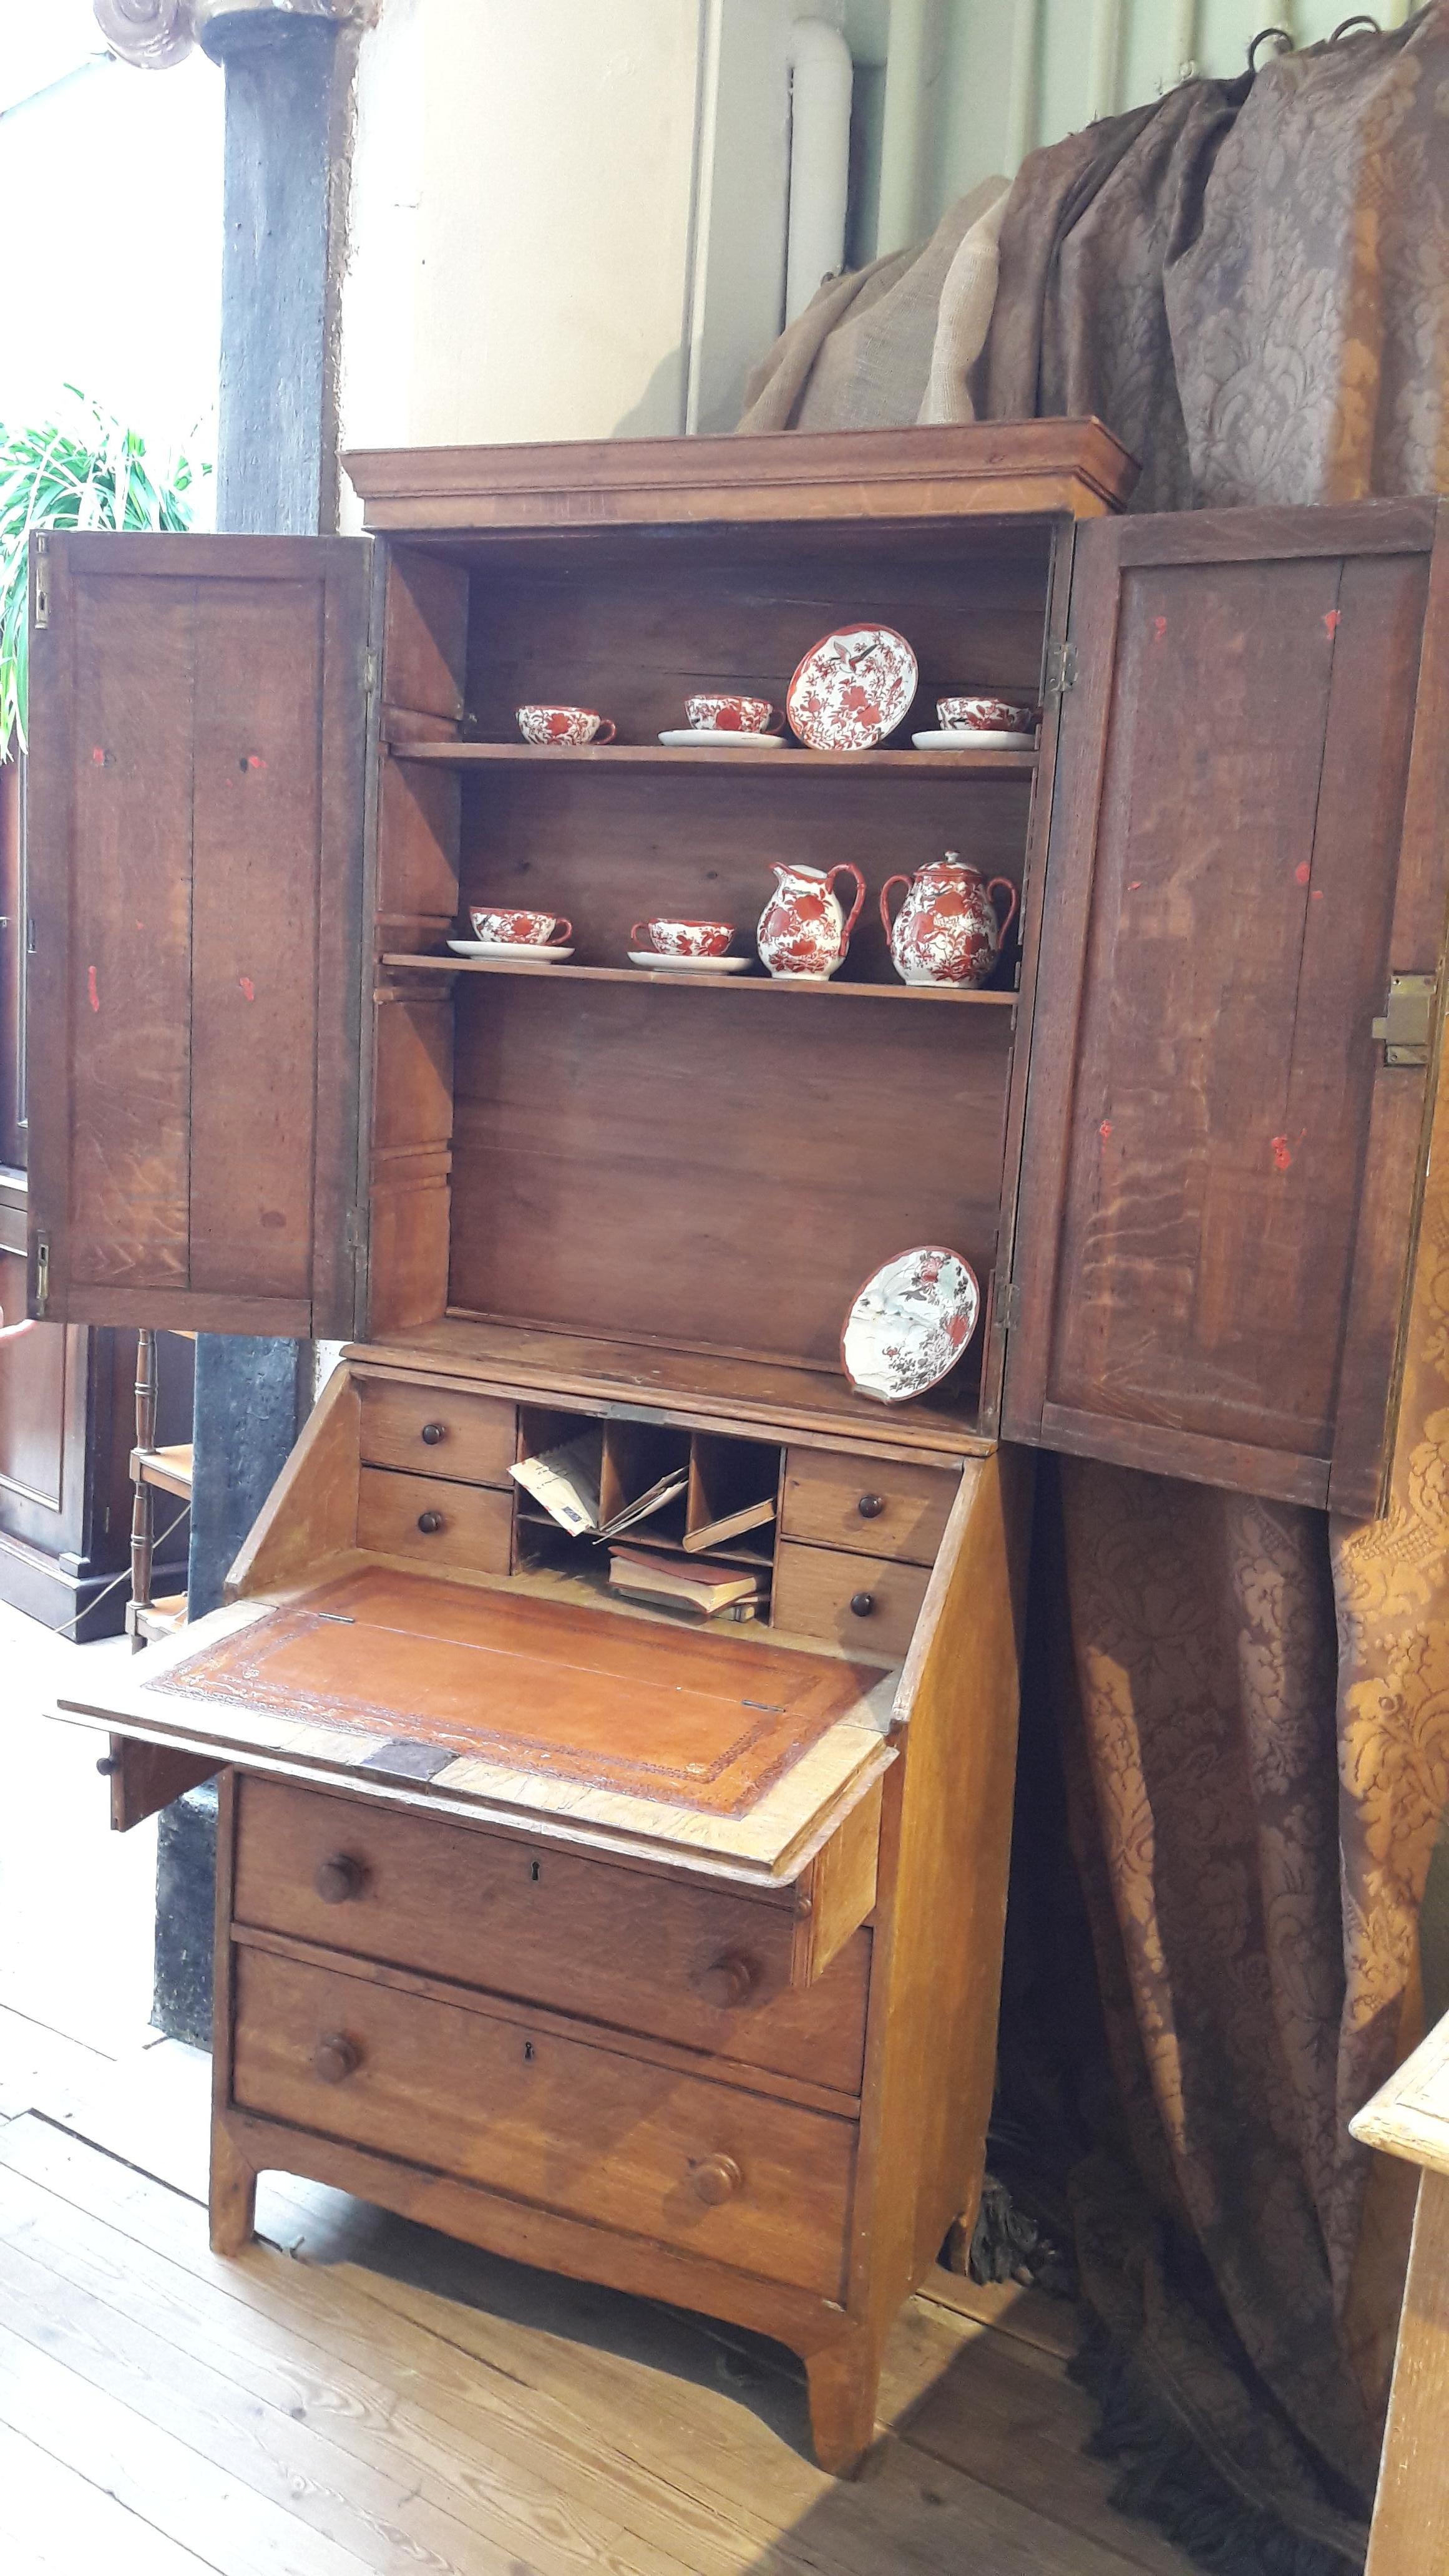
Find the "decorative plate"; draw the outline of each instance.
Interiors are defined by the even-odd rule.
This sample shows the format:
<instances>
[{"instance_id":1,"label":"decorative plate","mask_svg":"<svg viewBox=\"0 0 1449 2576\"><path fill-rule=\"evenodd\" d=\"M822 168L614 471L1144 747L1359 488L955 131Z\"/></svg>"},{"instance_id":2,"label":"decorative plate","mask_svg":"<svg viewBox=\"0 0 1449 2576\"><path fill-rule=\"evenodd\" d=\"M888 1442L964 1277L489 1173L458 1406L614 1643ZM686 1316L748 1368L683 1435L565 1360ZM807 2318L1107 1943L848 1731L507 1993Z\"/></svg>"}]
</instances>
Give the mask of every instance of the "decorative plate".
<instances>
[{"instance_id":1,"label":"decorative plate","mask_svg":"<svg viewBox=\"0 0 1449 2576\"><path fill-rule=\"evenodd\" d=\"M904 637L888 627L860 626L834 632L821 639L802 660L790 681L785 712L797 737L813 749L842 751L872 748L901 723L915 698L919 676L916 656Z\"/></svg>"},{"instance_id":2,"label":"decorative plate","mask_svg":"<svg viewBox=\"0 0 1449 2576\"><path fill-rule=\"evenodd\" d=\"M748 956L715 955L711 956L670 955L652 950L645 952L627 952L630 965L653 972L661 971L690 974L738 974L750 968L755 961Z\"/></svg>"},{"instance_id":3,"label":"decorative plate","mask_svg":"<svg viewBox=\"0 0 1449 2576\"><path fill-rule=\"evenodd\" d=\"M784 747L782 736L775 734L737 730L681 728L660 732L659 741L665 747L718 747L749 750Z\"/></svg>"},{"instance_id":4,"label":"decorative plate","mask_svg":"<svg viewBox=\"0 0 1449 2576\"><path fill-rule=\"evenodd\" d=\"M568 961L575 954L573 947L551 944L469 941L449 939L447 943L449 949L460 956L531 963Z\"/></svg>"},{"instance_id":5,"label":"decorative plate","mask_svg":"<svg viewBox=\"0 0 1449 2576\"><path fill-rule=\"evenodd\" d=\"M917 750L964 752L987 750L1013 750L1034 751L1039 743L1035 733L1020 734L1002 731L971 731L963 729L937 729L912 734L912 743Z\"/></svg>"},{"instance_id":6,"label":"decorative plate","mask_svg":"<svg viewBox=\"0 0 1449 2576\"><path fill-rule=\"evenodd\" d=\"M865 1283L851 1306L840 1340L844 1372L856 1391L890 1404L918 1397L941 1381L958 1362L975 1332L981 1305L979 1284L968 1262L952 1250L938 1246L921 1246L892 1257Z\"/></svg>"}]
</instances>

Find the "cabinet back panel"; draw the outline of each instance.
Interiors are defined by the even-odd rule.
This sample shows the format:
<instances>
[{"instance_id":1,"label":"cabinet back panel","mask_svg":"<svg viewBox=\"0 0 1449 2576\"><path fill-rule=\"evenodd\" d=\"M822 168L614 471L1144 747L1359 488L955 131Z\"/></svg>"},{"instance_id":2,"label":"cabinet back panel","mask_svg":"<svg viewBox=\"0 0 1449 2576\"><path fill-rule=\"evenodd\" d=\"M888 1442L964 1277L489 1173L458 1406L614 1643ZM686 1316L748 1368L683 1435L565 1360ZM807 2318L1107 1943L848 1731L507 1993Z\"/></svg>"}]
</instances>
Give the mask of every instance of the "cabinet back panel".
<instances>
[{"instance_id":1,"label":"cabinet back panel","mask_svg":"<svg viewBox=\"0 0 1449 2576\"><path fill-rule=\"evenodd\" d=\"M870 531L805 544L756 531L637 534L626 557L581 546L567 560L473 576L468 701L482 739L516 740L515 707L524 701L587 703L615 721L621 742L651 743L662 729L686 725L684 698L696 690L746 690L771 697L778 708L801 656L835 626L878 620L904 631L921 664L915 729L935 724L935 696L986 685L1034 693L1039 686L1051 529ZM908 746L909 720L889 740Z\"/></svg>"},{"instance_id":2,"label":"cabinet back panel","mask_svg":"<svg viewBox=\"0 0 1449 2576\"><path fill-rule=\"evenodd\" d=\"M560 769L499 770L469 782L465 798L463 906L491 903L554 910L572 921L576 963L623 966L636 922L658 914L729 920L737 926L736 953L752 952L756 925L775 888L772 861L828 867L850 860L867 880L867 900L850 940L848 980L898 985L879 916L878 896L887 876L919 869L952 847L988 877L1001 874L1020 886L1031 793L1030 778L996 781L791 772L790 754L749 759L749 776L715 768L683 771ZM1015 951L1013 941L991 982L1010 986ZM839 888L847 914L852 898L848 879Z\"/></svg>"},{"instance_id":3,"label":"cabinet back panel","mask_svg":"<svg viewBox=\"0 0 1449 2576\"><path fill-rule=\"evenodd\" d=\"M1435 954L1389 956L1429 564L1426 553L1280 555L1265 547L1265 560L1130 562L1121 575L1109 691L1101 716L1105 745L1055 1291L1043 1395L1047 1431L1089 1448L1088 1419L1150 1425L1307 1460L1330 1457L1374 1083L1423 1079L1390 1071L1369 1032L1391 969L1432 967ZM1037 1009L1066 1010L1066 928L1061 958L1047 970Z\"/></svg>"},{"instance_id":4,"label":"cabinet back panel","mask_svg":"<svg viewBox=\"0 0 1449 2576\"><path fill-rule=\"evenodd\" d=\"M995 1258L1011 1016L1001 1009L793 994L748 1001L728 991L461 978L457 1009L451 1307L596 1334L753 1353L837 1367L844 1311L867 1275L889 1255L920 1241L942 1241L967 1254L985 1285ZM980 1364L973 1350L960 1373L974 1383Z\"/></svg>"}]
</instances>

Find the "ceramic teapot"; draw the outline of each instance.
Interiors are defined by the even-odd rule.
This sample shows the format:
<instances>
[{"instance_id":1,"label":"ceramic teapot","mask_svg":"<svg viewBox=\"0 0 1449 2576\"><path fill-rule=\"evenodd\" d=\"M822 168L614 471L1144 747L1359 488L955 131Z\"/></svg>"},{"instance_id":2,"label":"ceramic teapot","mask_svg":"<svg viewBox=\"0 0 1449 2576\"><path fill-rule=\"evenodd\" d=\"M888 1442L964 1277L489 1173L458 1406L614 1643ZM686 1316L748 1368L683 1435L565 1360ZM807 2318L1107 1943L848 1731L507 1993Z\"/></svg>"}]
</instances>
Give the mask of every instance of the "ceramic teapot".
<instances>
[{"instance_id":1,"label":"ceramic teapot","mask_svg":"<svg viewBox=\"0 0 1449 2576\"><path fill-rule=\"evenodd\" d=\"M899 874L887 880L880 893L881 916L895 967L906 984L972 986L980 985L996 966L1019 900L1015 886L1002 876L988 880L950 851L918 871L913 880ZM903 885L909 888L893 925L887 905L891 889ZM1005 908L999 915L994 900L998 894L1006 896Z\"/></svg>"},{"instance_id":2,"label":"ceramic teapot","mask_svg":"<svg viewBox=\"0 0 1449 2576\"><path fill-rule=\"evenodd\" d=\"M757 938L759 955L773 978L824 980L833 975L845 958L851 934L863 905L866 887L859 870L846 861L826 871L811 867L773 864L778 886L759 921ZM833 889L837 876L853 877L857 893L849 916L845 918Z\"/></svg>"}]
</instances>

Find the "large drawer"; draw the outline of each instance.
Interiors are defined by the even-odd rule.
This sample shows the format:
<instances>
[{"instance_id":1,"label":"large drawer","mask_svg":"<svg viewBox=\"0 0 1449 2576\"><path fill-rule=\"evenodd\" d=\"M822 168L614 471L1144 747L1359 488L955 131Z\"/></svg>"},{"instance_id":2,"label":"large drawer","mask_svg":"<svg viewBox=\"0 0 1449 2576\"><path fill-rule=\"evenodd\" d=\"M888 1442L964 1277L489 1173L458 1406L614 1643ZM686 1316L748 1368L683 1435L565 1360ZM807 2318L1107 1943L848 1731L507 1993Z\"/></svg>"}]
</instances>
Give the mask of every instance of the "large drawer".
<instances>
[{"instance_id":1,"label":"large drawer","mask_svg":"<svg viewBox=\"0 0 1449 2576\"><path fill-rule=\"evenodd\" d=\"M949 1469L902 1463L879 1465L851 1453L792 1449L787 1454L780 1525L785 1538L928 1566L935 1562L960 1476Z\"/></svg>"},{"instance_id":2,"label":"large drawer","mask_svg":"<svg viewBox=\"0 0 1449 2576\"><path fill-rule=\"evenodd\" d=\"M432 1385L421 1386L364 1377L358 1381L361 1401L360 1457L364 1465L399 1469L508 1489L511 1484L509 1469L515 1455L516 1421L514 1405L506 1401Z\"/></svg>"},{"instance_id":3,"label":"large drawer","mask_svg":"<svg viewBox=\"0 0 1449 2576\"><path fill-rule=\"evenodd\" d=\"M830 2298L841 2294L855 2135L853 2122L639 2061L595 2046L239 1944L232 2096L239 2107Z\"/></svg>"},{"instance_id":4,"label":"large drawer","mask_svg":"<svg viewBox=\"0 0 1449 2576\"><path fill-rule=\"evenodd\" d=\"M380 1554L406 1556L428 1565L501 1575L509 1574L512 1530L512 1496L501 1491L365 1466L360 1470L357 1533L360 1547Z\"/></svg>"},{"instance_id":5,"label":"large drawer","mask_svg":"<svg viewBox=\"0 0 1449 2576\"><path fill-rule=\"evenodd\" d=\"M905 1656L922 1607L929 1578L928 1568L785 1541L778 1549L772 1608L773 1624L796 1635L833 1640L853 1654L877 1655L890 1662Z\"/></svg>"},{"instance_id":6,"label":"large drawer","mask_svg":"<svg viewBox=\"0 0 1449 2576\"><path fill-rule=\"evenodd\" d=\"M623 1868L541 1841L456 1827L438 1819L256 1778L239 1781L234 1920L682 2043L755 2068L786 2074L854 2096L861 2079L871 1935L857 1931L813 1986L791 1987L794 1916L789 1906Z\"/></svg>"}]
</instances>

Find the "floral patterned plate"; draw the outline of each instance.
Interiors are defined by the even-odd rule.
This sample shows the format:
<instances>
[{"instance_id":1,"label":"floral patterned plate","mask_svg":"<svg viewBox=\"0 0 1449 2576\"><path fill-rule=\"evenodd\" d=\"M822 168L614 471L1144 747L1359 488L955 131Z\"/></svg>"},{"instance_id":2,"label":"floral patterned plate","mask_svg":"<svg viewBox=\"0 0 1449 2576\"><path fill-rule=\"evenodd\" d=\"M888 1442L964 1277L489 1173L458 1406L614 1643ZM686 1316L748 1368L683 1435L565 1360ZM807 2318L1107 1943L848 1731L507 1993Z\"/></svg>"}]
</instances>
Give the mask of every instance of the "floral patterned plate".
<instances>
[{"instance_id":1,"label":"floral patterned plate","mask_svg":"<svg viewBox=\"0 0 1449 2576\"><path fill-rule=\"evenodd\" d=\"M886 627L861 626L834 632L821 639L801 661L791 680L785 707L793 731L810 749L843 751L873 748L900 724L915 698L918 682L918 660L904 636Z\"/></svg>"},{"instance_id":2,"label":"floral patterned plate","mask_svg":"<svg viewBox=\"0 0 1449 2576\"><path fill-rule=\"evenodd\" d=\"M843 1370L855 1390L889 1404L916 1398L941 1381L958 1362L974 1334L980 1312L980 1290L975 1274L962 1256L942 1246L919 1246L888 1260L863 1286L849 1310L841 1340Z\"/></svg>"}]
</instances>

